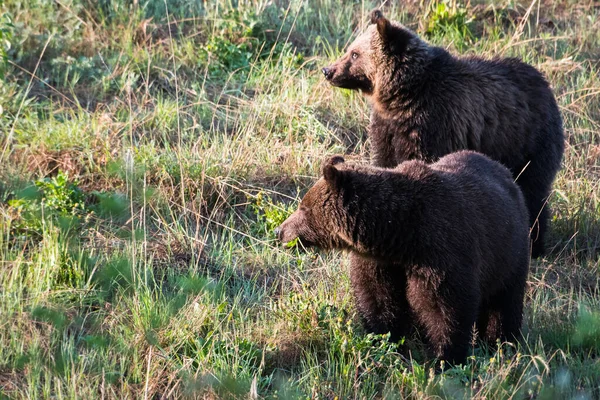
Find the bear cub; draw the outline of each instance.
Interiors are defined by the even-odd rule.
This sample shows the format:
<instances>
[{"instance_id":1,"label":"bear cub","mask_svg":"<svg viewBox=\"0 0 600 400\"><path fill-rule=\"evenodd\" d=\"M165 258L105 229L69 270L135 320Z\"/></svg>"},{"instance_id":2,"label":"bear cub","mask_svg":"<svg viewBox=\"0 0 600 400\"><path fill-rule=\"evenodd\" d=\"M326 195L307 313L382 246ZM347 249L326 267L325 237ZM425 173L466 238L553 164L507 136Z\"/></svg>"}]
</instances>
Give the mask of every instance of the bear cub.
<instances>
[{"instance_id":1,"label":"bear cub","mask_svg":"<svg viewBox=\"0 0 600 400\"><path fill-rule=\"evenodd\" d=\"M445 156L431 165L419 160L404 162L394 169L347 164L341 156L331 157L322 168L322 176L302 199L299 208L275 230L279 240L286 243L298 238L303 245L327 249L341 249L350 252L350 276L358 312L367 330L381 334L390 332L392 340L399 340L415 327L423 333L434 356L452 363L463 363L468 353L474 323L481 337L493 343L496 339L513 340L519 337L529 260L528 215L523 196L508 170L500 164L478 153L462 151Z\"/></svg>"},{"instance_id":2,"label":"bear cub","mask_svg":"<svg viewBox=\"0 0 600 400\"><path fill-rule=\"evenodd\" d=\"M528 207L533 244L532 257L538 257L544 253L544 239L549 217L546 203L564 151L564 138L561 115L553 94L547 82L539 71L515 58L499 58L488 60L475 57L455 57L443 48L431 46L401 24L386 19L378 9L371 13L371 24L349 47L347 51L338 61L323 69L324 76L333 86L360 91L368 97L372 106L369 128L372 163L381 167L393 167L405 160L420 159L432 162L451 152L468 149L480 152L508 167L521 188Z\"/></svg>"}]
</instances>

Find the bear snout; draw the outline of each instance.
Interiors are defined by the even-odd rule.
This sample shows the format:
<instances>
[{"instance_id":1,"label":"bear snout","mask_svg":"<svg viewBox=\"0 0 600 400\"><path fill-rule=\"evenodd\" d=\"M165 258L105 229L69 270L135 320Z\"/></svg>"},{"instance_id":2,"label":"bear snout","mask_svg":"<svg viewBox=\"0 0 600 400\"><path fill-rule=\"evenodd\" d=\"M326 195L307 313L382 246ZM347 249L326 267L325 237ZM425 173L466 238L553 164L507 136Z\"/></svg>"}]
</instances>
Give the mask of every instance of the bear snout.
<instances>
[{"instance_id":1,"label":"bear snout","mask_svg":"<svg viewBox=\"0 0 600 400\"><path fill-rule=\"evenodd\" d=\"M289 229L291 228L285 226L288 221L286 219L281 225L274 229L274 232L276 236L278 241L285 245L286 244L294 239L296 235L294 234L293 229Z\"/></svg>"},{"instance_id":2,"label":"bear snout","mask_svg":"<svg viewBox=\"0 0 600 400\"><path fill-rule=\"evenodd\" d=\"M333 68L329 67L326 67L322 69L322 71L324 75L327 80L331 80L333 76L335 71Z\"/></svg>"},{"instance_id":3,"label":"bear snout","mask_svg":"<svg viewBox=\"0 0 600 400\"><path fill-rule=\"evenodd\" d=\"M282 235L282 231L281 226L279 226L274 229L274 233L276 237L279 241L281 241Z\"/></svg>"},{"instance_id":4,"label":"bear snout","mask_svg":"<svg viewBox=\"0 0 600 400\"><path fill-rule=\"evenodd\" d=\"M277 237L278 241L285 245L286 244L292 241L298 237L297 232L296 234L295 229L291 228L287 228L283 226L283 224L274 230L275 233Z\"/></svg>"},{"instance_id":5,"label":"bear snout","mask_svg":"<svg viewBox=\"0 0 600 400\"><path fill-rule=\"evenodd\" d=\"M281 243L286 244L296 239L299 235L299 230L302 224L302 219L298 212L298 211L289 216L281 225L274 229L274 232L277 238Z\"/></svg>"}]
</instances>

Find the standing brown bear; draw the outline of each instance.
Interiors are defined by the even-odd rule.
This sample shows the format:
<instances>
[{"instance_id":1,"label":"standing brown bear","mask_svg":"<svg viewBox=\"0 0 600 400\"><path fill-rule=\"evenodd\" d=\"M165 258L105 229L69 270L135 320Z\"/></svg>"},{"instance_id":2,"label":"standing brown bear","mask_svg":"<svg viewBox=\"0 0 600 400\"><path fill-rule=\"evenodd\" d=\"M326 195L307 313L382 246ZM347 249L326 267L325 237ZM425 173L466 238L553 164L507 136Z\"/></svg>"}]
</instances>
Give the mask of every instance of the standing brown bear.
<instances>
[{"instance_id":1,"label":"standing brown bear","mask_svg":"<svg viewBox=\"0 0 600 400\"><path fill-rule=\"evenodd\" d=\"M549 85L536 69L514 58L487 60L473 57L456 58L442 48L429 46L414 33L398 23L388 21L378 9L371 13L371 26L350 45L346 54L332 65L322 69L326 79L334 86L361 91L371 99L372 109L369 130L374 166L392 167L405 160L420 159L430 162L457 150L468 149L479 151L508 167L522 190L529 210L531 233L533 243L532 256L537 257L544 253L544 238L547 228L549 213L545 205L564 152L564 139L561 116Z\"/></svg>"},{"instance_id":2,"label":"standing brown bear","mask_svg":"<svg viewBox=\"0 0 600 400\"><path fill-rule=\"evenodd\" d=\"M350 275L358 310L368 330L377 333L390 333L394 341L406 335L412 326L422 329L436 357L455 363L465 362L474 323L483 339L493 341L498 338L511 340L519 336L529 261L528 216L522 193L505 167L478 153L463 150L444 157L432 165L419 160L407 161L392 169L346 164L341 156L333 157L323 165L323 175L302 199L300 206L275 232L284 244L298 237L303 245L329 249L342 249L350 252Z\"/></svg>"}]
</instances>

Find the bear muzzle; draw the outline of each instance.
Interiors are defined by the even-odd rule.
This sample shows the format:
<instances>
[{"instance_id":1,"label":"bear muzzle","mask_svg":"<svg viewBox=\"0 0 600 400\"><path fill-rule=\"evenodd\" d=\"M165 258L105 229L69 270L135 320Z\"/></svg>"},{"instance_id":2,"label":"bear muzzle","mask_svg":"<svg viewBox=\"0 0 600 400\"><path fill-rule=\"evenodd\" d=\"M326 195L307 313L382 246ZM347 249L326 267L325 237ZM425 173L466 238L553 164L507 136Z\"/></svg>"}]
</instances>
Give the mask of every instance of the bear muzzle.
<instances>
[{"instance_id":1,"label":"bear muzzle","mask_svg":"<svg viewBox=\"0 0 600 400\"><path fill-rule=\"evenodd\" d=\"M335 71L335 69L330 67L326 67L322 69L322 71L326 79L329 81L333 78Z\"/></svg>"},{"instance_id":2,"label":"bear muzzle","mask_svg":"<svg viewBox=\"0 0 600 400\"><path fill-rule=\"evenodd\" d=\"M296 236L284 228L283 224L273 230L276 236L278 241L285 245L286 244L294 239L295 239Z\"/></svg>"},{"instance_id":3,"label":"bear muzzle","mask_svg":"<svg viewBox=\"0 0 600 400\"><path fill-rule=\"evenodd\" d=\"M276 237L279 241L281 241L282 235L282 230L280 226L274 229L274 233Z\"/></svg>"},{"instance_id":4,"label":"bear muzzle","mask_svg":"<svg viewBox=\"0 0 600 400\"><path fill-rule=\"evenodd\" d=\"M274 233L279 241L284 245L299 237L294 218L294 214L292 216L282 223L281 225L274 229Z\"/></svg>"}]
</instances>

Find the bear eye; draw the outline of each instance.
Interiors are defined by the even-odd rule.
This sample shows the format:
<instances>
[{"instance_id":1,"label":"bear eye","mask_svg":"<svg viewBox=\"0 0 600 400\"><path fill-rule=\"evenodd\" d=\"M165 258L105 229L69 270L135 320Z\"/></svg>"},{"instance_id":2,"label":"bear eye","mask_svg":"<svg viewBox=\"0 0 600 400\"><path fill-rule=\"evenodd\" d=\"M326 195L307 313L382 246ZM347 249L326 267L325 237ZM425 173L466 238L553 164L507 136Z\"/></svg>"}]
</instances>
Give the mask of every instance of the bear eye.
<instances>
[{"instance_id":1,"label":"bear eye","mask_svg":"<svg viewBox=\"0 0 600 400\"><path fill-rule=\"evenodd\" d=\"M358 53L354 52L351 53L351 58L354 60L358 58Z\"/></svg>"}]
</instances>

